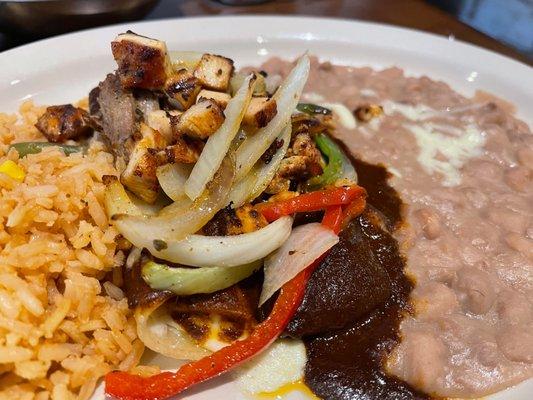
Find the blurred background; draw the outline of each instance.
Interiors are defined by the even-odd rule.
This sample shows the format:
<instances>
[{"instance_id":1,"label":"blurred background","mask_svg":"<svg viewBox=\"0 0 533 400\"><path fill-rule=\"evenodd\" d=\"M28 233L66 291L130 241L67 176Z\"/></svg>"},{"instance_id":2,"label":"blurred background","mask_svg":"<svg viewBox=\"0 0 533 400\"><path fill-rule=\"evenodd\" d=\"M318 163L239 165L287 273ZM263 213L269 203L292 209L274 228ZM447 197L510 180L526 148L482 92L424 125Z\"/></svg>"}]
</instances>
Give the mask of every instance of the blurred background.
<instances>
[{"instance_id":1,"label":"blurred background","mask_svg":"<svg viewBox=\"0 0 533 400\"><path fill-rule=\"evenodd\" d=\"M533 61L533 0L6 0L0 0L0 51L53 35L91 27L129 21L208 15L259 14L312 15L345 18L380 22L418 29L464 40L506 55L532 65Z\"/></svg>"}]
</instances>

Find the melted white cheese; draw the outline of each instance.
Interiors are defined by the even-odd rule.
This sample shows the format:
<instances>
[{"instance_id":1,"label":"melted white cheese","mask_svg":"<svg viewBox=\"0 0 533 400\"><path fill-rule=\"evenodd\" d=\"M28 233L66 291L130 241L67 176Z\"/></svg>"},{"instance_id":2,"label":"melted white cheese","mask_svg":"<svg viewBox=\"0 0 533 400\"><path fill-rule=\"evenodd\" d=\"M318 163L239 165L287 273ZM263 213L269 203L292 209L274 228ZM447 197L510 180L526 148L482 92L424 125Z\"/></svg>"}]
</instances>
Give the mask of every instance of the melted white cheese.
<instances>
[{"instance_id":1,"label":"melted white cheese","mask_svg":"<svg viewBox=\"0 0 533 400\"><path fill-rule=\"evenodd\" d=\"M387 100L381 104L383 108L386 115L392 115L398 113L411 120L416 121L420 121L431 117L435 115L436 111L429 107L421 104L414 106L395 102Z\"/></svg>"},{"instance_id":2,"label":"melted white cheese","mask_svg":"<svg viewBox=\"0 0 533 400\"><path fill-rule=\"evenodd\" d=\"M319 104L322 106L331 109L334 114L338 117L339 121L345 128L350 129L354 129L356 126L356 122L355 118L353 114L344 104L340 103L332 103L324 102Z\"/></svg>"},{"instance_id":3,"label":"melted white cheese","mask_svg":"<svg viewBox=\"0 0 533 400\"><path fill-rule=\"evenodd\" d=\"M459 171L468 159L481 155L483 146L485 142L485 135L472 124L467 125L463 134L459 136L454 136L446 135L436 130L434 124L428 123L420 125L407 125L406 127L412 132L415 137L420 150L417 160L430 176L436 172L441 173L444 177L443 186L455 186L461 183L461 175Z\"/></svg>"},{"instance_id":4,"label":"melted white cheese","mask_svg":"<svg viewBox=\"0 0 533 400\"><path fill-rule=\"evenodd\" d=\"M444 179L442 183L445 186L455 186L461 184L461 175L460 170L468 159L481 155L485 140L484 132L480 131L474 123L470 122L463 128L449 125L424 122L430 118L444 114L423 104L413 106L386 100L383 104L385 115L400 114L411 121L418 122L418 124L403 124L415 137L420 150L417 159L427 173L431 175L437 172L443 175Z\"/></svg>"},{"instance_id":5,"label":"melted white cheese","mask_svg":"<svg viewBox=\"0 0 533 400\"><path fill-rule=\"evenodd\" d=\"M364 88L360 90L360 94L365 97L376 97L377 95L377 93L373 90L368 88Z\"/></svg>"},{"instance_id":6,"label":"melted white cheese","mask_svg":"<svg viewBox=\"0 0 533 400\"><path fill-rule=\"evenodd\" d=\"M216 314L210 314L208 323L209 327L209 331L207 339L201 343L201 347L202 347L213 352L217 351L231 344L232 343L221 340L220 335L222 328L222 320L220 315ZM236 340L241 340L245 339L249 335L246 331Z\"/></svg>"},{"instance_id":7,"label":"melted white cheese","mask_svg":"<svg viewBox=\"0 0 533 400\"><path fill-rule=\"evenodd\" d=\"M235 379L240 388L245 392L252 394L256 394L264 392L272 392L285 385L299 380L303 378L305 365L307 360L305 346L300 340L284 339L280 339L275 342L260 355L254 358L246 363L234 372Z\"/></svg>"},{"instance_id":8,"label":"melted white cheese","mask_svg":"<svg viewBox=\"0 0 533 400\"><path fill-rule=\"evenodd\" d=\"M307 93L303 96L305 100L316 104L329 109L338 117L340 124L344 127L348 129L353 129L357 126L355 118L353 114L344 104L340 103L324 102L324 97L319 94L315 93Z\"/></svg>"}]
</instances>

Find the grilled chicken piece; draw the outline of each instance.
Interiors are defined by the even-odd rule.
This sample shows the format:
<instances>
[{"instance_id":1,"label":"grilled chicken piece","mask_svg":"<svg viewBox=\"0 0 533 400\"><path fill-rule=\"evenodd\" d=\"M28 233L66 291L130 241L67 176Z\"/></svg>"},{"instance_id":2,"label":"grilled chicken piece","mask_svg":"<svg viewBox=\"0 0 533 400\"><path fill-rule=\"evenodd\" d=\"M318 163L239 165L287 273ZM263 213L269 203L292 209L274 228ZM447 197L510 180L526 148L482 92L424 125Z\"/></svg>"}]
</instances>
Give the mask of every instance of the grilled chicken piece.
<instances>
[{"instance_id":1,"label":"grilled chicken piece","mask_svg":"<svg viewBox=\"0 0 533 400\"><path fill-rule=\"evenodd\" d=\"M192 106L182 114L176 126L177 135L186 135L193 138L202 139L206 139L216 131L222 124L225 118L222 110L216 101L208 99Z\"/></svg>"},{"instance_id":2,"label":"grilled chicken piece","mask_svg":"<svg viewBox=\"0 0 533 400\"><path fill-rule=\"evenodd\" d=\"M128 163L121 176L121 183L143 200L149 203L153 203L157 198L159 191L159 186L156 174L156 170L159 165L158 150L163 149L166 145L164 138L158 131L152 129L142 122L140 126L141 139L135 143Z\"/></svg>"},{"instance_id":3,"label":"grilled chicken piece","mask_svg":"<svg viewBox=\"0 0 533 400\"><path fill-rule=\"evenodd\" d=\"M151 128L157 130L164 136L168 143L172 143L174 140L174 129L182 113L181 111L174 110L170 111L159 110L149 113L145 121Z\"/></svg>"},{"instance_id":4,"label":"grilled chicken piece","mask_svg":"<svg viewBox=\"0 0 533 400\"><path fill-rule=\"evenodd\" d=\"M221 91L226 91L228 87L234 68L233 60L218 55L204 54L194 71L194 75L201 83L205 88Z\"/></svg>"},{"instance_id":5,"label":"grilled chicken piece","mask_svg":"<svg viewBox=\"0 0 533 400\"><path fill-rule=\"evenodd\" d=\"M51 142L63 142L70 139L76 139L91 132L93 128L93 124L89 115L84 109L74 107L70 104L64 104L66 105L51 106L47 108L44 114L40 117L35 125L38 130Z\"/></svg>"},{"instance_id":6,"label":"grilled chicken piece","mask_svg":"<svg viewBox=\"0 0 533 400\"><path fill-rule=\"evenodd\" d=\"M300 156L304 158L309 177L320 175L323 171L323 166L322 156L320 151L308 133L299 133L293 137L291 145L287 152L287 158L294 156Z\"/></svg>"},{"instance_id":7,"label":"grilled chicken piece","mask_svg":"<svg viewBox=\"0 0 533 400\"><path fill-rule=\"evenodd\" d=\"M286 156L281 162L278 170L266 190L267 193L272 194L279 193L290 189L290 181L301 182L315 176L319 175L323 172L322 161L322 157L320 152L308 133L304 132L300 132L292 136L291 145L288 150Z\"/></svg>"},{"instance_id":8,"label":"grilled chicken piece","mask_svg":"<svg viewBox=\"0 0 533 400\"><path fill-rule=\"evenodd\" d=\"M229 206L221 210L204 226L202 230L205 235L212 236L219 236L236 235L255 231L262 228L268 224L268 223L262 214L256 211L249 203L236 209L233 209Z\"/></svg>"},{"instance_id":9,"label":"grilled chicken piece","mask_svg":"<svg viewBox=\"0 0 533 400\"><path fill-rule=\"evenodd\" d=\"M253 97L250 102L243 119L243 124L248 127L257 129L265 126L276 116L277 112L277 105L275 100L264 97Z\"/></svg>"},{"instance_id":10,"label":"grilled chicken piece","mask_svg":"<svg viewBox=\"0 0 533 400\"><path fill-rule=\"evenodd\" d=\"M168 77L172 72L172 68L165 42L138 35L130 31L126 33L120 34L111 44L113 55L118 65L118 73L121 83L124 88L132 88L159 89L163 87Z\"/></svg>"},{"instance_id":11,"label":"grilled chicken piece","mask_svg":"<svg viewBox=\"0 0 533 400\"><path fill-rule=\"evenodd\" d=\"M161 165L172 163L178 163L191 164L197 161L205 143L199 140L178 137L174 145L168 146L163 150L158 153L160 166Z\"/></svg>"},{"instance_id":12,"label":"grilled chicken piece","mask_svg":"<svg viewBox=\"0 0 533 400\"><path fill-rule=\"evenodd\" d=\"M228 103L231 98L231 95L227 93L214 91L204 89L200 91L197 97L197 103L207 100L213 100L219 105L221 109L225 109Z\"/></svg>"},{"instance_id":13,"label":"grilled chicken piece","mask_svg":"<svg viewBox=\"0 0 533 400\"><path fill-rule=\"evenodd\" d=\"M96 120L101 126L101 131L106 142L117 158L121 158L124 163L128 162L130 152L134 144L133 135L137 130L136 101L132 93L123 89L117 76L113 74L108 74L105 80L99 84L98 88L92 90L89 98L91 117Z\"/></svg>"},{"instance_id":14,"label":"grilled chicken piece","mask_svg":"<svg viewBox=\"0 0 533 400\"><path fill-rule=\"evenodd\" d=\"M200 81L188 71L186 69L182 69L169 76L165 84L164 90L167 95L178 103L183 110L186 110L194 104L198 95L202 88Z\"/></svg>"}]
</instances>

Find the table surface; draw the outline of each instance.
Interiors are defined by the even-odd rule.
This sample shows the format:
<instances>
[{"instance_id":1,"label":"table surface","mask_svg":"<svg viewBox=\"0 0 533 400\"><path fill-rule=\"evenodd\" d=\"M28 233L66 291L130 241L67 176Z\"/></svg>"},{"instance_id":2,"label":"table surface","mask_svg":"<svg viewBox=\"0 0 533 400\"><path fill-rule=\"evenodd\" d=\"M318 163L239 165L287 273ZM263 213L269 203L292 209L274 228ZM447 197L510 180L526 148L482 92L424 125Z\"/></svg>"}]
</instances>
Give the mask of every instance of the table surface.
<instances>
[{"instance_id":1,"label":"table surface","mask_svg":"<svg viewBox=\"0 0 533 400\"><path fill-rule=\"evenodd\" d=\"M447 36L453 36L458 39L475 44L505 55L531 65L531 60L517 51L461 22L454 16L422 0L270 0L261 4L238 6L225 5L217 1L211 0L162 0L159 4L145 19L151 19L208 15L265 14L296 15L302 15L346 18L378 22L412 28ZM29 39L11 38L0 38L0 50L24 43Z\"/></svg>"}]
</instances>

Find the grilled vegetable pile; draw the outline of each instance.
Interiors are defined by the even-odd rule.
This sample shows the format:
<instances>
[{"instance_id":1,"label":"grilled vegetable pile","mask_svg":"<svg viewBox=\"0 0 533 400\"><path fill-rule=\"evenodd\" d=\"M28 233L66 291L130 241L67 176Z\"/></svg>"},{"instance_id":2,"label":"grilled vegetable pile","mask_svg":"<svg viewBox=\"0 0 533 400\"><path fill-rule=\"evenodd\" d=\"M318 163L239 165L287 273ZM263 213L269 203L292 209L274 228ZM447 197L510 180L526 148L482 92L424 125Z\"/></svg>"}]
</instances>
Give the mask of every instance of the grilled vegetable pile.
<instances>
[{"instance_id":1,"label":"grilled vegetable pile","mask_svg":"<svg viewBox=\"0 0 533 400\"><path fill-rule=\"evenodd\" d=\"M174 395L197 383L223 373L268 347L283 331L301 302L307 280L326 252L337 243L341 226L364 210L366 192L358 186L355 170L343 151L329 135L334 127L331 110L312 104L298 104L311 65L307 54L300 57L284 81L271 94L266 89L271 86L265 73L236 74L232 60L218 55L189 52L168 52L164 42L127 32L118 36L112 43L112 51L118 66L116 72L107 76L89 95L90 113L68 105L49 108L36 126L52 141L57 143L87 135L87 130L95 130L113 154L120 176L105 176L105 204L108 215L124 238L133 246L132 252L140 266L135 276L151 289L163 294L148 305L136 309L139 336L148 347L176 358L200 359L183 366L175 373L166 373L146 378L119 372L110 373L106 379L106 392L119 398L158 399ZM238 338L214 353L198 348L192 338L175 329L163 338L157 336L153 324L169 320L170 310L166 300L173 296L192 296L217 292L232 287L263 267L264 278L259 306L280 291L270 314L263 322L252 321ZM322 223L310 223L293 228L293 215L303 212L324 212ZM25 154L40 151L40 144L19 144L16 150ZM62 144L64 152L80 151L75 147Z\"/></svg>"}]
</instances>

